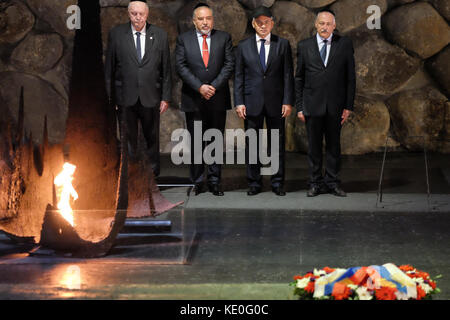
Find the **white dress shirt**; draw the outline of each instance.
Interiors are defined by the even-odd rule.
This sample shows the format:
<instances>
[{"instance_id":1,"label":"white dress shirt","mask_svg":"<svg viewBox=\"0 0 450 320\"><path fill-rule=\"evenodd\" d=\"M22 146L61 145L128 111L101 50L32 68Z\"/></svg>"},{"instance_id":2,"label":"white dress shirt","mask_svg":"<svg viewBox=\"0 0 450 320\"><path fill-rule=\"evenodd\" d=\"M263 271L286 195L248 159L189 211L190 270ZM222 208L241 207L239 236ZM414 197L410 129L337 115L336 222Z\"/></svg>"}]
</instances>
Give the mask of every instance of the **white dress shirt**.
<instances>
[{"instance_id":1,"label":"white dress shirt","mask_svg":"<svg viewBox=\"0 0 450 320\"><path fill-rule=\"evenodd\" d=\"M203 34L197 30L196 30L198 42L199 43L200 51L203 58ZM206 41L208 46L208 52L210 53L211 34L211 30L207 35Z\"/></svg>"},{"instance_id":2,"label":"white dress shirt","mask_svg":"<svg viewBox=\"0 0 450 320\"><path fill-rule=\"evenodd\" d=\"M143 59L145 54L145 50L146 34L146 24L140 32L140 36L141 52L141 58ZM137 49L137 36L136 31L133 25L131 25L135 46Z\"/></svg>"},{"instance_id":3,"label":"white dress shirt","mask_svg":"<svg viewBox=\"0 0 450 320\"><path fill-rule=\"evenodd\" d=\"M331 47L331 43L333 34L331 34L329 38L325 40L329 40L327 42L327 50L326 57L324 65L327 66L329 56ZM324 44L323 38L317 33L316 36L317 41L319 48L319 52L320 52Z\"/></svg>"},{"instance_id":4,"label":"white dress shirt","mask_svg":"<svg viewBox=\"0 0 450 320\"><path fill-rule=\"evenodd\" d=\"M267 66L268 56L269 56L270 44L271 34L269 33L264 39L266 40L264 44L265 46L265 63ZM256 35L256 42L258 51L258 55L260 53L261 45L261 41L259 40L263 39L257 34Z\"/></svg>"}]
</instances>

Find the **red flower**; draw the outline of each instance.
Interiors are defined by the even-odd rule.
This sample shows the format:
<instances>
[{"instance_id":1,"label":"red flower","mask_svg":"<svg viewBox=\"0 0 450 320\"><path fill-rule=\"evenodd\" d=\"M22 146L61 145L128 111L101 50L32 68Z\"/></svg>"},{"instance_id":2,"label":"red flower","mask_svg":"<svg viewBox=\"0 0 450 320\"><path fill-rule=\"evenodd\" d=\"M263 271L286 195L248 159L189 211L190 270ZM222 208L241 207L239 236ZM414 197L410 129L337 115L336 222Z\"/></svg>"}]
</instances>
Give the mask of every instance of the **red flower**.
<instances>
[{"instance_id":1,"label":"red flower","mask_svg":"<svg viewBox=\"0 0 450 320\"><path fill-rule=\"evenodd\" d=\"M294 278L294 280L301 280L303 277L299 275L295 275Z\"/></svg>"},{"instance_id":2,"label":"red flower","mask_svg":"<svg viewBox=\"0 0 450 320\"><path fill-rule=\"evenodd\" d=\"M418 276L424 279L428 279L429 278L429 274L428 273L419 271L418 274Z\"/></svg>"},{"instance_id":3,"label":"red flower","mask_svg":"<svg viewBox=\"0 0 450 320\"><path fill-rule=\"evenodd\" d=\"M396 296L395 293L397 290L398 289L387 287L383 287L379 289L376 289L375 291L375 295L377 300L396 300Z\"/></svg>"},{"instance_id":4,"label":"red flower","mask_svg":"<svg viewBox=\"0 0 450 320\"><path fill-rule=\"evenodd\" d=\"M436 288L436 282L429 280L428 279L428 283L432 288L434 291Z\"/></svg>"},{"instance_id":5,"label":"red flower","mask_svg":"<svg viewBox=\"0 0 450 320\"><path fill-rule=\"evenodd\" d=\"M426 296L426 292L419 286L416 286L417 290L417 300L420 300Z\"/></svg>"},{"instance_id":6,"label":"red flower","mask_svg":"<svg viewBox=\"0 0 450 320\"><path fill-rule=\"evenodd\" d=\"M327 274L331 273L335 271L335 269L327 267L324 267L323 269Z\"/></svg>"},{"instance_id":7,"label":"red flower","mask_svg":"<svg viewBox=\"0 0 450 320\"><path fill-rule=\"evenodd\" d=\"M333 289L332 295L335 299L336 300L342 300L346 299L351 295L352 291L349 287L343 284L337 283L335 285L334 291ZM338 285L338 289L337 287Z\"/></svg>"},{"instance_id":8,"label":"red flower","mask_svg":"<svg viewBox=\"0 0 450 320\"><path fill-rule=\"evenodd\" d=\"M314 293L315 286L315 282L314 281L310 281L306 287L304 289L305 291L310 293Z\"/></svg>"},{"instance_id":9,"label":"red flower","mask_svg":"<svg viewBox=\"0 0 450 320\"><path fill-rule=\"evenodd\" d=\"M401 265L403 266L399 266L399 269L405 272L409 271L413 271L415 269L412 266L408 265Z\"/></svg>"}]
</instances>

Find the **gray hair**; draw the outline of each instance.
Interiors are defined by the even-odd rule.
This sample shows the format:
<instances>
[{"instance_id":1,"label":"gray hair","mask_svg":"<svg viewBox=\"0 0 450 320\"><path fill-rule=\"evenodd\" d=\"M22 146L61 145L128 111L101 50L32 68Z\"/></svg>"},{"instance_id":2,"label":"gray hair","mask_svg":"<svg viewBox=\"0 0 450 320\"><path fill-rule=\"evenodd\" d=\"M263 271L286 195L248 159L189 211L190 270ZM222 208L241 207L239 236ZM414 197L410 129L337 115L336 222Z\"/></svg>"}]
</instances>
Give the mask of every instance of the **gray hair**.
<instances>
[{"instance_id":1,"label":"gray hair","mask_svg":"<svg viewBox=\"0 0 450 320\"><path fill-rule=\"evenodd\" d=\"M136 2L140 2L142 1L137 1L131 0L133 1L130 1L127 8L128 8L128 11L130 11L131 5ZM146 6L149 11L149 7L148 3L144 2L141 2L146 5Z\"/></svg>"}]
</instances>

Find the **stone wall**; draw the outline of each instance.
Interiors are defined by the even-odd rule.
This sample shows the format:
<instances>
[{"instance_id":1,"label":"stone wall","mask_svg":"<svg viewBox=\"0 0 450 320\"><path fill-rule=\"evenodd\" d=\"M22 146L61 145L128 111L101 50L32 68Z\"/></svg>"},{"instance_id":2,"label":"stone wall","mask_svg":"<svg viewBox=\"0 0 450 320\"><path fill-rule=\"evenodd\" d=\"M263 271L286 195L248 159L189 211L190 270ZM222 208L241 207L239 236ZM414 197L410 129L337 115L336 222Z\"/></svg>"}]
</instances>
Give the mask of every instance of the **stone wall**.
<instances>
[{"instance_id":1,"label":"stone wall","mask_svg":"<svg viewBox=\"0 0 450 320\"><path fill-rule=\"evenodd\" d=\"M25 122L25 127L27 135L31 134L35 142L41 142L45 115L48 119L49 139L51 143L61 142L65 133L65 121L67 117L69 89L73 48L74 31L67 28L66 21L69 16L67 9L70 5L77 4L77 0L29 0L25 1L15 0L9 0L0 2L0 101L4 101L0 107L0 111L3 115L7 114L17 122L20 88L24 86Z\"/></svg>"},{"instance_id":2,"label":"stone wall","mask_svg":"<svg viewBox=\"0 0 450 320\"><path fill-rule=\"evenodd\" d=\"M431 0L425 1L403 0L296 0L289 1L270 0L204 0L214 9L216 28L231 32L234 45L252 33L250 18L251 10L259 5L271 6L276 22L274 32L290 40L295 61L296 43L314 34L314 21L317 10L324 8L335 10L339 32L352 38L355 50L357 81L357 95L354 114L344 126L342 134L342 148L344 154L361 154L381 151L389 134L389 145L399 150L421 150L424 138L429 150L445 153L450 152L450 132L449 128L450 106L450 48L450 6L448 0ZM37 143L40 139L45 115L48 116L49 138L52 143L60 142L64 138L74 32L67 28L66 21L70 15L66 11L69 5L76 4L78 0L8 0L0 2L0 112L16 121L20 86L25 86L25 127ZM176 36L191 27L192 8L198 0L148 0L150 7L150 21L164 28L169 34L172 63ZM173 130L184 126L184 114L179 111L181 82L175 74L172 106L161 118L161 150L169 153L171 149L170 137ZM127 21L127 10L128 0L99 0L101 7L102 35L105 50L107 34L113 25ZM307 147L304 125L293 114L287 121L287 150L305 152ZM381 29L370 30L366 23L371 14L366 12L369 5L378 5L381 15ZM232 110L228 112L227 128L243 128L243 123Z\"/></svg>"}]
</instances>

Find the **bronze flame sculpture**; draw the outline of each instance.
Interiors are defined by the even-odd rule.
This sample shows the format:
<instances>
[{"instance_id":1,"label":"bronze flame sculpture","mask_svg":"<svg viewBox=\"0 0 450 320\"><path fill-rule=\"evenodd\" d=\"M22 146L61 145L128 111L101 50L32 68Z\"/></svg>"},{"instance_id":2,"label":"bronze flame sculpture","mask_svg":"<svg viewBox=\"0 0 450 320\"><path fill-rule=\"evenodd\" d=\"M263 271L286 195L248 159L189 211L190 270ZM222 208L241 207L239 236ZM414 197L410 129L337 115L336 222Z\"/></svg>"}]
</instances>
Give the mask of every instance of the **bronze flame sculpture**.
<instances>
[{"instance_id":1,"label":"bronze flame sculpture","mask_svg":"<svg viewBox=\"0 0 450 320\"><path fill-rule=\"evenodd\" d=\"M0 193L7 194L7 206L0 217L0 230L15 240L23 242L38 243L48 248L67 253L77 257L96 257L106 255L113 246L117 235L125 224L129 204L128 175L128 158L125 137L126 127L120 119L120 144L116 138L116 121L113 106L108 105L104 86L99 3L91 0L80 0L79 5L83 13L82 28L76 32L74 50L68 114L65 139L62 144L49 145L46 121L44 126L43 143L39 146L34 146L31 138L24 134L23 121L27 103L33 103L26 100L26 91L33 88L22 88L21 93L17 133L13 136L10 129L6 144L9 149L9 188L0 189ZM77 166L75 182L79 197L74 206L76 223L74 227L67 223L57 211L53 180L66 159ZM164 199L160 193L150 168L141 163L131 163L131 168L140 176L148 177L148 185L142 187L147 193L149 206L147 211L153 215L177 206ZM133 199L138 196L130 195Z\"/></svg>"}]
</instances>

